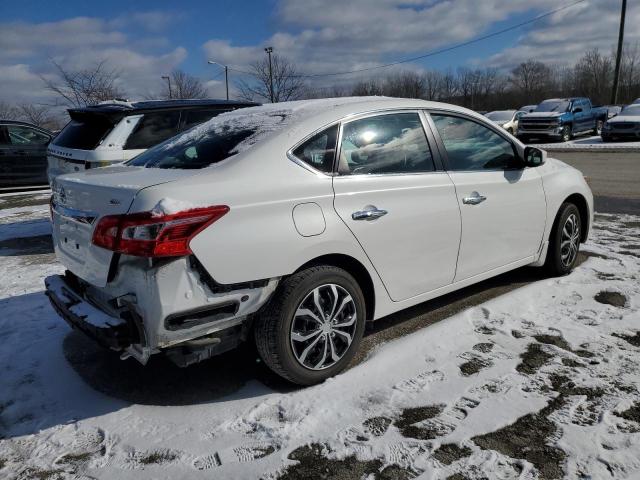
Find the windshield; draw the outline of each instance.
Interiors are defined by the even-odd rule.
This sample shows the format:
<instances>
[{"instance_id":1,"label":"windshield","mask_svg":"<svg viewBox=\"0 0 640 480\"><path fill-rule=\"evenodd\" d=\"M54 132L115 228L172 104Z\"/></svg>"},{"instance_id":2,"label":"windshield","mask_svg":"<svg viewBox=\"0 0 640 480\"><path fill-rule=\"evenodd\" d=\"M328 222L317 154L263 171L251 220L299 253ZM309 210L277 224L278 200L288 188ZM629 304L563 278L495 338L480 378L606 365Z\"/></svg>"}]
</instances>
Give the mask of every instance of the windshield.
<instances>
[{"instance_id":1,"label":"windshield","mask_svg":"<svg viewBox=\"0 0 640 480\"><path fill-rule=\"evenodd\" d=\"M151 168L180 169L200 169L222 161L238 153L238 145L256 133L256 129L249 128L241 129L233 129L228 125L224 125L222 129L210 131L202 135L187 137L185 141L175 141L171 139L150 149L126 163L127 165Z\"/></svg>"},{"instance_id":2,"label":"windshield","mask_svg":"<svg viewBox=\"0 0 640 480\"><path fill-rule=\"evenodd\" d=\"M634 105L630 105L623 109L620 113L621 116L639 116L640 118L640 104L636 104Z\"/></svg>"},{"instance_id":3,"label":"windshield","mask_svg":"<svg viewBox=\"0 0 640 480\"><path fill-rule=\"evenodd\" d=\"M510 121L513 117L515 111L511 110L506 111L497 111L491 112L486 114L486 117L491 120L497 122L505 122Z\"/></svg>"},{"instance_id":4,"label":"windshield","mask_svg":"<svg viewBox=\"0 0 640 480\"><path fill-rule=\"evenodd\" d=\"M546 101L541 103L536 107L535 112L564 112L568 111L571 102L565 101Z\"/></svg>"}]
</instances>

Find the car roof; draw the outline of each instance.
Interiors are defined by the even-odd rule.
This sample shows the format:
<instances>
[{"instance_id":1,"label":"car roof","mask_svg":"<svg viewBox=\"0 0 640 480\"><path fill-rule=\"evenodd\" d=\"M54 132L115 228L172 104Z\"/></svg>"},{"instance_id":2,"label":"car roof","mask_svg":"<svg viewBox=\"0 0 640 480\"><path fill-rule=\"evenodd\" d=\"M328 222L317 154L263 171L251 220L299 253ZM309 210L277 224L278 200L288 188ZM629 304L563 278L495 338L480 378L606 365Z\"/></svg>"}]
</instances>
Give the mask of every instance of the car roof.
<instances>
[{"instance_id":1,"label":"car roof","mask_svg":"<svg viewBox=\"0 0 640 480\"><path fill-rule=\"evenodd\" d=\"M80 113L78 112L93 113L143 113L153 111L198 108L206 107L231 108L236 108L261 105L259 103L244 101L213 99L187 99L165 100L150 100L129 102L129 101L113 99L115 100L105 101L98 104L79 108L73 108L68 110L69 112Z\"/></svg>"},{"instance_id":2,"label":"car roof","mask_svg":"<svg viewBox=\"0 0 640 480\"><path fill-rule=\"evenodd\" d=\"M375 97L344 97L284 102L240 109L219 115L166 142L163 148L169 148L201 138L211 133L240 131L249 129L253 132L234 149L241 152L256 144L282 136L287 136L287 143L293 145L310 134L337 122L359 114L386 110L421 109L438 109L467 114L484 122L490 122L487 118L477 112L458 106L431 101L374 96Z\"/></svg>"},{"instance_id":3,"label":"car roof","mask_svg":"<svg viewBox=\"0 0 640 480\"><path fill-rule=\"evenodd\" d=\"M5 125L10 124L14 125L27 126L44 132L51 135L53 133L47 129L28 122L16 120L8 120L0 119L0 124L4 124Z\"/></svg>"}]
</instances>

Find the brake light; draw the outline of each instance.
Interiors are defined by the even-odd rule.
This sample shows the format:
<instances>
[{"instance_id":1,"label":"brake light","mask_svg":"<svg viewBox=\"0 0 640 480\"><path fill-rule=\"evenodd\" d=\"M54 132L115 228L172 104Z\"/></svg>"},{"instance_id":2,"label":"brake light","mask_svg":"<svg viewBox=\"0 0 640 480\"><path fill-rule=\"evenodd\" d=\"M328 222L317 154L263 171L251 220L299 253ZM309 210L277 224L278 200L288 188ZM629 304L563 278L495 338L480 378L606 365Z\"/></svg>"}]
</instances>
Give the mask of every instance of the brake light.
<instances>
[{"instance_id":1,"label":"brake light","mask_svg":"<svg viewBox=\"0 0 640 480\"><path fill-rule=\"evenodd\" d=\"M116 252L130 255L146 257L171 257L188 255L192 253L189 247L189 243L194 236L208 226L222 217L229 211L229 207L224 205L203 208L197 208L173 214L159 215L149 212L130 214L105 216L100 219L93 233L92 243L103 248Z\"/></svg>"}]
</instances>

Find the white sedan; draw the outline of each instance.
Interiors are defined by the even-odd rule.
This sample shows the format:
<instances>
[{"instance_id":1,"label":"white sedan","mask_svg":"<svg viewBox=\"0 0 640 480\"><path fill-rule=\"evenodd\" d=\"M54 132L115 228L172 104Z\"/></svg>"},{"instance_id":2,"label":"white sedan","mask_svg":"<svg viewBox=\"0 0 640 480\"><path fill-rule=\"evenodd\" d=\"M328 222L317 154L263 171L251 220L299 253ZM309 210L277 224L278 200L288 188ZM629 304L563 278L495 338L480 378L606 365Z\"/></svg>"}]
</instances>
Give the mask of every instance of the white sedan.
<instances>
[{"instance_id":1,"label":"white sedan","mask_svg":"<svg viewBox=\"0 0 640 480\"><path fill-rule=\"evenodd\" d=\"M553 276L569 273L575 264L579 245L586 240L593 214L593 196L580 172L532 147L527 147L483 116L458 106L415 100L365 97L303 101L254 107L224 114L149 150L125 164L57 177L52 198L53 237L57 257L67 269L65 275L46 278L47 295L63 319L109 348L145 363L152 354L164 353L179 365L189 365L233 348L252 337L263 360L277 373L298 384L316 384L347 367L360 343L365 323L524 265L545 266Z\"/></svg>"}]
</instances>

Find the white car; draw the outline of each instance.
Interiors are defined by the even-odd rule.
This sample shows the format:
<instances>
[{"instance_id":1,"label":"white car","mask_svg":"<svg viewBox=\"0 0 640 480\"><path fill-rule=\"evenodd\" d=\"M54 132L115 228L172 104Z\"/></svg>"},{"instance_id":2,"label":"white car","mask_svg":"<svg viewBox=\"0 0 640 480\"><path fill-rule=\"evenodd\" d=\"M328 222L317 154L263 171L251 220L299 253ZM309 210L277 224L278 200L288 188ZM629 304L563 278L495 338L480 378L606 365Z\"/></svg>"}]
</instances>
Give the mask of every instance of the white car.
<instances>
[{"instance_id":1,"label":"white car","mask_svg":"<svg viewBox=\"0 0 640 480\"><path fill-rule=\"evenodd\" d=\"M547 266L553 274L567 274L574 266L580 242L586 241L593 214L593 196L580 172L533 147L527 147L481 115L461 107L418 100L362 97L303 101L253 107L221 115L138 156L125 164L57 177L52 198L53 236L57 257L67 269L66 275L46 278L47 294L62 317L106 346L145 363L151 354L164 353L180 365L188 365L232 348L253 335L263 360L277 373L297 384L314 384L345 369L359 345L365 323L524 265Z\"/></svg>"},{"instance_id":2,"label":"white car","mask_svg":"<svg viewBox=\"0 0 640 480\"><path fill-rule=\"evenodd\" d=\"M517 132L518 122L519 118L528 113L524 111L508 110L502 110L500 111L494 111L484 114L488 119L499 125L513 135Z\"/></svg>"}]
</instances>

